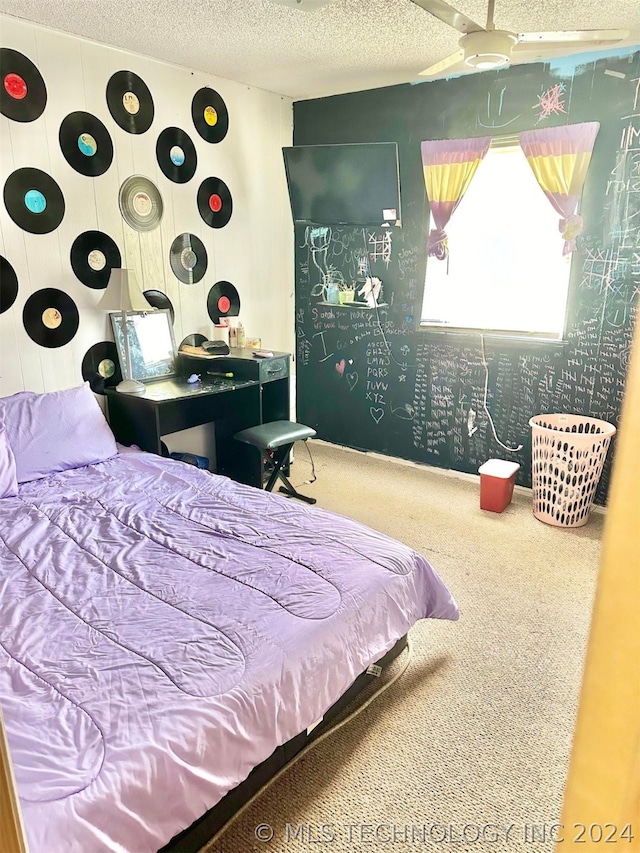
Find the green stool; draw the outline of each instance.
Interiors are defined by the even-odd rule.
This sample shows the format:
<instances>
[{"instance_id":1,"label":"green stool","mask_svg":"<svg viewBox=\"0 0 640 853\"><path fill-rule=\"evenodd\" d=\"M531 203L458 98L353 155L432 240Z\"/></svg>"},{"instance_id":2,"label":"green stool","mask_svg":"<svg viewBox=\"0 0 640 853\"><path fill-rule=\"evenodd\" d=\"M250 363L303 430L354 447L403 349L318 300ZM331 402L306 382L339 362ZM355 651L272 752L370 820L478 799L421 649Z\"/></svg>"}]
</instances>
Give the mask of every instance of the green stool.
<instances>
[{"instance_id":1,"label":"green stool","mask_svg":"<svg viewBox=\"0 0 640 853\"><path fill-rule=\"evenodd\" d=\"M316 431L310 427L291 421L279 420L246 429L234 435L234 439L258 448L261 453L267 452L271 454L274 467L265 486L265 491L271 491L279 477L285 485L279 487L279 491L285 494L299 499L310 504L316 504L316 499L303 495L296 490L285 475L282 469L295 442L303 441L316 435Z\"/></svg>"}]
</instances>

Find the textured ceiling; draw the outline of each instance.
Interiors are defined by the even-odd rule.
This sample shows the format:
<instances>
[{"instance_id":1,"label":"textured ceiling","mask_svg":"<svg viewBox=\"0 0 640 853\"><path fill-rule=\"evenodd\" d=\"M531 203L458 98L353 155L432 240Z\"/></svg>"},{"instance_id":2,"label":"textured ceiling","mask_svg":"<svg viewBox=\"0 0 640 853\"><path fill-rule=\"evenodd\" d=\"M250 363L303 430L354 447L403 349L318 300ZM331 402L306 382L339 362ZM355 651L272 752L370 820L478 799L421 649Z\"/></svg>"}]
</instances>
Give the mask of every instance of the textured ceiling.
<instances>
[{"instance_id":1,"label":"textured ceiling","mask_svg":"<svg viewBox=\"0 0 640 853\"><path fill-rule=\"evenodd\" d=\"M121 0L0 0L1 12L107 44L300 99L328 95L414 81L421 70L457 50L459 33L407 0L337 0L319 11L306 12L276 5L266 0L138 0L134 4ZM495 27L521 32L584 29L623 28L632 31L622 45L640 45L640 5L638 0L582 0L570 4L562 0L496 0ZM485 0L461 0L455 4L459 10L482 25L487 20Z\"/></svg>"}]
</instances>

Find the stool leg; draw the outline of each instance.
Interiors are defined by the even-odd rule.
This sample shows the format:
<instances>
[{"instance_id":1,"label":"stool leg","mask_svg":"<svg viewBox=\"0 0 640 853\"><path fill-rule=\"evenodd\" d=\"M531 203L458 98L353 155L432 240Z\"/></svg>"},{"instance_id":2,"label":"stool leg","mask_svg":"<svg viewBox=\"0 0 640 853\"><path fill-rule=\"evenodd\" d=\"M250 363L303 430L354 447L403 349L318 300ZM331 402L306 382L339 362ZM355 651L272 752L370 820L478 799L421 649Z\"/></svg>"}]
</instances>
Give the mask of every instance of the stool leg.
<instances>
[{"instance_id":1,"label":"stool leg","mask_svg":"<svg viewBox=\"0 0 640 853\"><path fill-rule=\"evenodd\" d=\"M275 451L273 458L274 467L271 473L268 481L265 487L265 491L271 491L281 472L282 465L287 458L292 445L292 444L282 446Z\"/></svg>"},{"instance_id":2,"label":"stool leg","mask_svg":"<svg viewBox=\"0 0 640 853\"><path fill-rule=\"evenodd\" d=\"M280 471L280 479L282 479L287 486L279 486L279 492L283 493L301 500L309 504L316 504L316 499L302 494L297 491L283 473Z\"/></svg>"},{"instance_id":3,"label":"stool leg","mask_svg":"<svg viewBox=\"0 0 640 853\"><path fill-rule=\"evenodd\" d=\"M279 487L279 492L301 500L309 504L315 504L317 499L303 495L297 491L287 478L282 470L284 464L288 457L293 444L288 444L278 448L274 455L274 467L264 490L271 491L277 479L280 478L286 485Z\"/></svg>"}]
</instances>

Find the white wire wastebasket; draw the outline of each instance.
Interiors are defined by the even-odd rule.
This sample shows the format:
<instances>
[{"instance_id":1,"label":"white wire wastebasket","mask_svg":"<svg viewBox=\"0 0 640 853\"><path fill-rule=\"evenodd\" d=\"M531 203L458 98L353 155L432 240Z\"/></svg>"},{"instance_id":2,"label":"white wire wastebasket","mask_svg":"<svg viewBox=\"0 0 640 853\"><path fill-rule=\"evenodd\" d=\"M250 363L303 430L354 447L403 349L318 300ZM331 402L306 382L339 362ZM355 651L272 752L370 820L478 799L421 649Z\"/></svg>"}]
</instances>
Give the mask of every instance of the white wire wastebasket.
<instances>
[{"instance_id":1,"label":"white wire wastebasket","mask_svg":"<svg viewBox=\"0 0 640 853\"><path fill-rule=\"evenodd\" d=\"M567 527L581 527L587 522L610 442L617 429L608 422L594 418L571 414L543 414L531 417L529 424L532 428L532 466L533 512L536 518L551 525Z\"/></svg>"}]
</instances>

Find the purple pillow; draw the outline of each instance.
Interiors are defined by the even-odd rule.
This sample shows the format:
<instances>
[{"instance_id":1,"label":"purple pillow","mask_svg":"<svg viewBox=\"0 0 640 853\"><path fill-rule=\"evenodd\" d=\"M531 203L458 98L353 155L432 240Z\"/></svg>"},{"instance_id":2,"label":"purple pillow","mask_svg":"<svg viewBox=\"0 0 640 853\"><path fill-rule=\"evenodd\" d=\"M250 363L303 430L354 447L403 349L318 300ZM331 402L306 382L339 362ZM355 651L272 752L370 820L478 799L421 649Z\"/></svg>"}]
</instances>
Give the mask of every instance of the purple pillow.
<instances>
[{"instance_id":1,"label":"purple pillow","mask_svg":"<svg viewBox=\"0 0 640 853\"><path fill-rule=\"evenodd\" d=\"M18 492L18 484L16 474L16 465L14 455L8 441L5 427L0 423L0 498L16 496Z\"/></svg>"},{"instance_id":2,"label":"purple pillow","mask_svg":"<svg viewBox=\"0 0 640 853\"><path fill-rule=\"evenodd\" d=\"M113 434L87 381L83 386L66 390L39 394L31 392L21 392L6 398L0 398L0 423L4 423L12 450L15 457L18 484L42 478L52 473L79 467L106 460L118 452Z\"/></svg>"}]
</instances>

